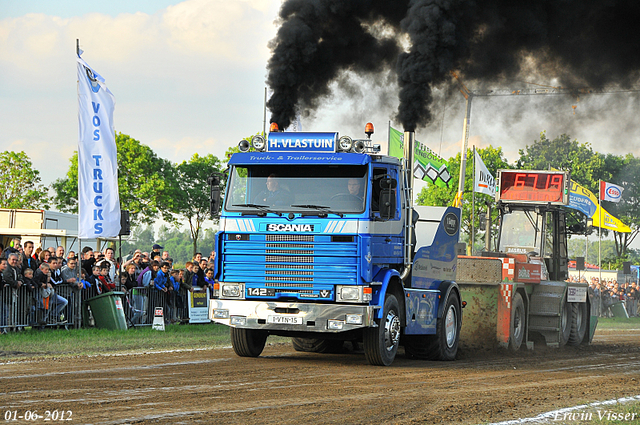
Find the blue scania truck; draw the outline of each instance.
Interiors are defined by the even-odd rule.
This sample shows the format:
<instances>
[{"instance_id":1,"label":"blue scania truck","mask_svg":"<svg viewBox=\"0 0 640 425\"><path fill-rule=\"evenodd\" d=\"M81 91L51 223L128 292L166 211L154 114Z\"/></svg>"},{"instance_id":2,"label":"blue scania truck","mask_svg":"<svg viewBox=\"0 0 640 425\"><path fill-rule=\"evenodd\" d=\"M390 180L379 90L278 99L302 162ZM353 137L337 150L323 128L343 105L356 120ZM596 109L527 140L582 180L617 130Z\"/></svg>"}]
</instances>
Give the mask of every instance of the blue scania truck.
<instances>
[{"instance_id":1,"label":"blue scania truck","mask_svg":"<svg viewBox=\"0 0 640 425\"><path fill-rule=\"evenodd\" d=\"M216 236L217 266L214 298L210 304L210 319L229 326L233 348L238 356L255 357L261 355L268 335L290 336L297 351L332 352L341 349L346 340L361 345L367 361L375 365L391 365L401 344L410 358L454 360L458 349L463 304L455 278L461 210L453 207L413 207L412 202L412 174L414 133L404 132L405 159L380 154L380 148L369 140L373 129L369 123L365 131L367 138L355 139L335 133L270 132L266 138L260 136L240 143L240 152L230 157L224 194L221 198L220 175L210 178L212 213L219 214L219 231Z\"/></svg>"}]
</instances>

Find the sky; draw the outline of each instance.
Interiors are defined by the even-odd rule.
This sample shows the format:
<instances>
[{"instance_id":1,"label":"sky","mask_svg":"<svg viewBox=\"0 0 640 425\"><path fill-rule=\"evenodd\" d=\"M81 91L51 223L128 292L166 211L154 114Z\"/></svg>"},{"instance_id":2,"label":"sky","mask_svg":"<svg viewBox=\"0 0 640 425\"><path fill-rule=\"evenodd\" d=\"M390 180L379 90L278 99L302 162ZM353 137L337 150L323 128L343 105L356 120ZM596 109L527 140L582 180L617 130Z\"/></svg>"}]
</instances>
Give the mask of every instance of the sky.
<instances>
[{"instance_id":1,"label":"sky","mask_svg":"<svg viewBox=\"0 0 640 425\"><path fill-rule=\"evenodd\" d=\"M188 159L195 153L223 156L225 151L246 136L262 131L267 60L270 56L269 41L275 38L280 0L75 0L0 0L0 150L25 151L47 185L66 174L78 137L75 45L79 38L84 60L104 77L117 102L114 115L116 131L124 133L151 147L158 155L177 163ZM551 140L563 132L603 153L640 155L640 120L636 119L640 96L636 93L582 96L501 96L473 98L468 145L501 147L510 163L518 159L518 151L538 139L543 130ZM364 125L370 120L375 126L374 142L386 145L388 124L401 128L392 122L398 107L395 77L368 79L347 73L333 85L334 92L325 98L316 111L303 111L302 128L311 131L333 131L359 138L363 136ZM436 90L437 105L433 108L434 121L426 128L417 128L416 138L446 159L459 153L464 113L464 97L454 89ZM518 81L505 81L499 90L538 87ZM554 85L554 76L534 83Z\"/></svg>"}]
</instances>

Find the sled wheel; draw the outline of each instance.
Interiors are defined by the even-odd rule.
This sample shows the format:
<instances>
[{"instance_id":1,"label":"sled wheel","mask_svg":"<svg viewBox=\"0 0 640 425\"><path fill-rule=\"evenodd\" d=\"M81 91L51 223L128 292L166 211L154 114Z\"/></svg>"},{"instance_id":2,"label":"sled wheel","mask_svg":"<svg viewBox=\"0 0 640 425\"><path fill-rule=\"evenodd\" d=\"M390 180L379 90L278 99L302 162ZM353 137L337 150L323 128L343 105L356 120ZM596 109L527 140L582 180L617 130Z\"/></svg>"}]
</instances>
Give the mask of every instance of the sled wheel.
<instances>
[{"instance_id":1,"label":"sled wheel","mask_svg":"<svg viewBox=\"0 0 640 425\"><path fill-rule=\"evenodd\" d=\"M526 320L524 304L522 297L520 293L516 293L514 297L513 296L510 328L509 343L509 348L513 351L519 350L524 340L526 325Z\"/></svg>"},{"instance_id":2,"label":"sled wheel","mask_svg":"<svg viewBox=\"0 0 640 425\"><path fill-rule=\"evenodd\" d=\"M572 313L570 335L568 339L568 344L574 346L581 344L586 333L588 313L587 304L586 302L582 303L572 303Z\"/></svg>"}]
</instances>

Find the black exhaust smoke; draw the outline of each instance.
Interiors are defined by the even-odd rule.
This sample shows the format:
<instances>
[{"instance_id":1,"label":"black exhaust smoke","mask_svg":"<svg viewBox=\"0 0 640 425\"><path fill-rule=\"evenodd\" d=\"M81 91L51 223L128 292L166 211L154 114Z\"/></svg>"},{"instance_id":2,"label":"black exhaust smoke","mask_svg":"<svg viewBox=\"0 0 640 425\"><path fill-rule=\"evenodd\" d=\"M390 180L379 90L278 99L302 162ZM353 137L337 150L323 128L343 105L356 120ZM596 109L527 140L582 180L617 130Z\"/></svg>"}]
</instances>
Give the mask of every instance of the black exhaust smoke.
<instances>
[{"instance_id":1,"label":"black exhaust smoke","mask_svg":"<svg viewBox=\"0 0 640 425\"><path fill-rule=\"evenodd\" d=\"M330 94L329 84L346 71L374 75L391 69L397 74L400 102L397 117L405 129L411 131L431 121L432 88L450 80L449 72L456 69L468 80L475 80L480 84L490 84L505 78L532 78L537 81L556 80L558 85L577 88L586 86L598 89L608 84L627 88L638 82L640 68L639 41L635 27L640 18L640 2L629 0L527 0L521 3L510 0L475 1L463 0L286 0L280 11L281 26L275 39L271 41L272 56L268 64L267 82L274 92L267 104L272 112L271 120L285 129L296 115L296 108L314 109L322 98Z\"/></svg>"}]
</instances>

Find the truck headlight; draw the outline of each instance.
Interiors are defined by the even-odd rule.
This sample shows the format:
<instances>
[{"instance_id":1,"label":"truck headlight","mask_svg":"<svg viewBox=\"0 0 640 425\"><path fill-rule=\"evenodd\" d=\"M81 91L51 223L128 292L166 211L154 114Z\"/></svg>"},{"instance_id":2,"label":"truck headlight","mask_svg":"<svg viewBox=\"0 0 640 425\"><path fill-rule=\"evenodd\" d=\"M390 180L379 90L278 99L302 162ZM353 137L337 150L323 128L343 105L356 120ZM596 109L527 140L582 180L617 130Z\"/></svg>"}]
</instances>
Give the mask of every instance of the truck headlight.
<instances>
[{"instance_id":1,"label":"truck headlight","mask_svg":"<svg viewBox=\"0 0 640 425\"><path fill-rule=\"evenodd\" d=\"M354 302L361 303L368 302L372 300L372 288L368 286L352 285L338 285L336 288L336 302Z\"/></svg>"},{"instance_id":2,"label":"truck headlight","mask_svg":"<svg viewBox=\"0 0 640 425\"><path fill-rule=\"evenodd\" d=\"M355 286L343 286L340 292L342 300L346 300L345 301L349 300L354 301L359 299L359 287Z\"/></svg>"},{"instance_id":3,"label":"truck headlight","mask_svg":"<svg viewBox=\"0 0 640 425\"><path fill-rule=\"evenodd\" d=\"M344 326L344 322L339 320L328 320L327 325L328 323L328 329L333 330L342 330Z\"/></svg>"},{"instance_id":4,"label":"truck headlight","mask_svg":"<svg viewBox=\"0 0 640 425\"><path fill-rule=\"evenodd\" d=\"M262 136L258 135L254 135L251 141L252 146L258 151L262 151L264 150L266 145L265 140Z\"/></svg>"},{"instance_id":5,"label":"truck headlight","mask_svg":"<svg viewBox=\"0 0 640 425\"><path fill-rule=\"evenodd\" d=\"M231 316L230 319L230 323L231 325L242 326L246 326L246 319L248 319L244 316Z\"/></svg>"},{"instance_id":6,"label":"truck headlight","mask_svg":"<svg viewBox=\"0 0 640 425\"><path fill-rule=\"evenodd\" d=\"M228 319L229 317L229 310L227 309L214 309L213 312L213 318L216 319Z\"/></svg>"},{"instance_id":7,"label":"truck headlight","mask_svg":"<svg viewBox=\"0 0 640 425\"><path fill-rule=\"evenodd\" d=\"M235 298L239 298L243 297L243 285L238 283L221 283L221 291L222 297Z\"/></svg>"},{"instance_id":8,"label":"truck headlight","mask_svg":"<svg viewBox=\"0 0 640 425\"><path fill-rule=\"evenodd\" d=\"M338 144L341 151L347 152L350 151L353 145L353 143L352 139L348 136L342 136L339 140Z\"/></svg>"}]
</instances>

